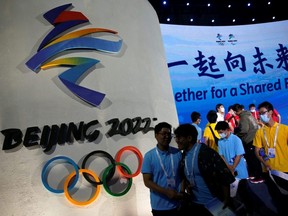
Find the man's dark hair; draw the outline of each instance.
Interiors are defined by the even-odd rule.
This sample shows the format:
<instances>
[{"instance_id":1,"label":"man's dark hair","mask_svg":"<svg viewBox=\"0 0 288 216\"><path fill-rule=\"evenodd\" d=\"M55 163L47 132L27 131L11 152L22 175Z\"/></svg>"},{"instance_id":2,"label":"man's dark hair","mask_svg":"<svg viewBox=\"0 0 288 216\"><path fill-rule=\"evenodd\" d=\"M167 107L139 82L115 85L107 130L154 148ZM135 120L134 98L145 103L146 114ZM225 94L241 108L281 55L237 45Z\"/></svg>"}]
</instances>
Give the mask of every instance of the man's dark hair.
<instances>
[{"instance_id":1,"label":"man's dark hair","mask_svg":"<svg viewBox=\"0 0 288 216\"><path fill-rule=\"evenodd\" d=\"M244 107L244 106L240 104L236 103L237 104L234 104L232 108L234 112L237 112L245 108Z\"/></svg>"},{"instance_id":2,"label":"man's dark hair","mask_svg":"<svg viewBox=\"0 0 288 216\"><path fill-rule=\"evenodd\" d=\"M201 114L199 112L193 111L191 114L191 118L192 122L194 122L198 120L200 118Z\"/></svg>"},{"instance_id":3,"label":"man's dark hair","mask_svg":"<svg viewBox=\"0 0 288 216\"><path fill-rule=\"evenodd\" d=\"M216 124L215 129L216 130L225 130L229 129L229 124L225 121L220 121Z\"/></svg>"},{"instance_id":4,"label":"man's dark hair","mask_svg":"<svg viewBox=\"0 0 288 216\"><path fill-rule=\"evenodd\" d=\"M220 103L215 106L216 110L217 111L219 110L217 109L221 108L219 107L224 105Z\"/></svg>"},{"instance_id":5,"label":"man's dark hair","mask_svg":"<svg viewBox=\"0 0 288 216\"><path fill-rule=\"evenodd\" d=\"M217 119L217 112L215 110L211 110L207 113L206 117L209 123L215 123Z\"/></svg>"},{"instance_id":6,"label":"man's dark hair","mask_svg":"<svg viewBox=\"0 0 288 216\"><path fill-rule=\"evenodd\" d=\"M230 111L232 109L233 111L233 105L231 105L228 107L228 111Z\"/></svg>"},{"instance_id":7,"label":"man's dark hair","mask_svg":"<svg viewBox=\"0 0 288 216\"><path fill-rule=\"evenodd\" d=\"M167 128L171 131L172 126L168 123L166 122L161 122L157 124L154 128L154 130L155 134L159 133L162 129L163 128Z\"/></svg>"},{"instance_id":8,"label":"man's dark hair","mask_svg":"<svg viewBox=\"0 0 288 216\"><path fill-rule=\"evenodd\" d=\"M255 104L251 103L250 105L249 103L249 109L252 107L256 107Z\"/></svg>"},{"instance_id":9,"label":"man's dark hair","mask_svg":"<svg viewBox=\"0 0 288 216\"><path fill-rule=\"evenodd\" d=\"M195 143L197 142L197 138L198 134L197 130L193 125L189 124L182 124L180 125L175 129L174 134L176 137L186 137L191 136L192 138L192 142Z\"/></svg>"},{"instance_id":10,"label":"man's dark hair","mask_svg":"<svg viewBox=\"0 0 288 216\"><path fill-rule=\"evenodd\" d=\"M258 105L258 110L263 107L267 109L267 111L274 110L274 109L273 105L269 102L267 101L265 101L261 103Z\"/></svg>"}]
</instances>

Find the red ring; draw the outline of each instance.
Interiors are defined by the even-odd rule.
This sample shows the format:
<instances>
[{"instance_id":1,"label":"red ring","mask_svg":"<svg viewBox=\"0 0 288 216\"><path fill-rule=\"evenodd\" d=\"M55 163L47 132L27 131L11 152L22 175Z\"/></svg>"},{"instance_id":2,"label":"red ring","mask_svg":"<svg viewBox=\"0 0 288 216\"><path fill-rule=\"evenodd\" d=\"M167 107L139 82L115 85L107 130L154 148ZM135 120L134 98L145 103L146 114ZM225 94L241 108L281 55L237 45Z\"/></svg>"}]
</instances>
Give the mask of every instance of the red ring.
<instances>
[{"instance_id":1,"label":"red ring","mask_svg":"<svg viewBox=\"0 0 288 216\"><path fill-rule=\"evenodd\" d=\"M129 150L135 153L138 159L139 164L138 167L138 168L135 173L129 174L126 173L121 166L117 166L118 171L125 177L127 178L131 178L136 176L140 173L142 165L143 159L143 157L140 151L136 147L132 146L125 146L117 152L115 157L115 161L119 163L122 155L124 151Z\"/></svg>"}]
</instances>

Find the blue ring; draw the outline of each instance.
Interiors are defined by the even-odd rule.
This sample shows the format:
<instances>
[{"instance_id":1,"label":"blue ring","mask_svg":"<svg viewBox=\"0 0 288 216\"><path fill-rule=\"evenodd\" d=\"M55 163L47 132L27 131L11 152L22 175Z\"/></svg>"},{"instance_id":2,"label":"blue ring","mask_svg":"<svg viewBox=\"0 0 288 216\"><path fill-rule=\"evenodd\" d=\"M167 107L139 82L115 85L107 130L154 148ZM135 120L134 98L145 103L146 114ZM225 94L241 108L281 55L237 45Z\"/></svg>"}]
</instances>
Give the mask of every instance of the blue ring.
<instances>
[{"instance_id":1,"label":"blue ring","mask_svg":"<svg viewBox=\"0 0 288 216\"><path fill-rule=\"evenodd\" d=\"M68 190L72 189L76 184L79 178L79 168L77 164L71 159L65 156L58 156L49 160L45 165L42 170L42 172L41 176L42 182L46 189L54 193L64 193L64 189L60 190L50 187L47 181L47 172L51 169L48 169L49 165L56 160L63 160L68 163L72 165L73 165L74 168L76 172L76 175L72 183L68 188Z\"/></svg>"}]
</instances>

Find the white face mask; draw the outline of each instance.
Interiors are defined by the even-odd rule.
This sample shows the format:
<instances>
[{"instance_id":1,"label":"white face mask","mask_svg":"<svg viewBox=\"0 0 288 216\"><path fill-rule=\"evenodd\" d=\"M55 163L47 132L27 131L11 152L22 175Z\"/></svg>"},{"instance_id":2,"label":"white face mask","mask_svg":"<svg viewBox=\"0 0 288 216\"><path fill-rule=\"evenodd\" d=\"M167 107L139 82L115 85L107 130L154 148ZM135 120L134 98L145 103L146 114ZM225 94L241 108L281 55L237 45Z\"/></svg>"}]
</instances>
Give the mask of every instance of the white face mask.
<instances>
[{"instance_id":1,"label":"white face mask","mask_svg":"<svg viewBox=\"0 0 288 216\"><path fill-rule=\"evenodd\" d=\"M223 107L221 107L220 110L221 112L225 112L225 108Z\"/></svg>"},{"instance_id":2,"label":"white face mask","mask_svg":"<svg viewBox=\"0 0 288 216\"><path fill-rule=\"evenodd\" d=\"M254 109L249 110L252 112L253 112L257 111Z\"/></svg>"},{"instance_id":3,"label":"white face mask","mask_svg":"<svg viewBox=\"0 0 288 216\"><path fill-rule=\"evenodd\" d=\"M265 115L260 115L260 118L262 122L267 123L271 120L270 119L267 114L263 114Z\"/></svg>"},{"instance_id":4,"label":"white face mask","mask_svg":"<svg viewBox=\"0 0 288 216\"><path fill-rule=\"evenodd\" d=\"M224 132L219 134L220 138L224 138L228 135Z\"/></svg>"}]
</instances>

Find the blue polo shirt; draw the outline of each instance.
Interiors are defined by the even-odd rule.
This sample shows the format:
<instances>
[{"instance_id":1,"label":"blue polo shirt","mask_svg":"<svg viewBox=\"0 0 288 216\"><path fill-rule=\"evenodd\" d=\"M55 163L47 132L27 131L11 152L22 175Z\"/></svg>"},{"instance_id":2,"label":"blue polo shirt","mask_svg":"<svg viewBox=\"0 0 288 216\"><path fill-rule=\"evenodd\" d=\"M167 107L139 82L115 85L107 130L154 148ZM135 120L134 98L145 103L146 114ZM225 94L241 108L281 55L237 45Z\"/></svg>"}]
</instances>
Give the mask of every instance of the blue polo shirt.
<instances>
[{"instance_id":1,"label":"blue polo shirt","mask_svg":"<svg viewBox=\"0 0 288 216\"><path fill-rule=\"evenodd\" d=\"M218 150L220 155L223 155L226 161L229 165L233 165L235 157L238 155L242 155L242 156L239 163L235 169L238 173L236 177L240 179L244 179L248 178L248 172L245 159L244 158L245 151L241 140L239 137L231 133L227 140L225 137L224 139L220 139L218 143Z\"/></svg>"},{"instance_id":2,"label":"blue polo shirt","mask_svg":"<svg viewBox=\"0 0 288 216\"><path fill-rule=\"evenodd\" d=\"M171 179L173 176L174 171L175 177L175 190L180 191L180 185L181 181L179 173L180 162L182 157L181 152L177 148L169 146L169 151L162 151L157 147L154 148L148 151L144 156L141 172L144 174L148 173L152 175L153 182L164 188L168 188L167 177L165 171ZM150 202L152 209L157 210L168 210L177 208L179 204L179 201L170 199L166 196L157 192L150 190ZM164 172L160 162L159 157L160 157L164 168L165 172ZM158 150L159 155L160 156L156 155ZM172 166L171 160L174 164ZM173 166L174 167L173 171L172 170ZM171 155L173 159L171 159Z\"/></svg>"}]
</instances>

